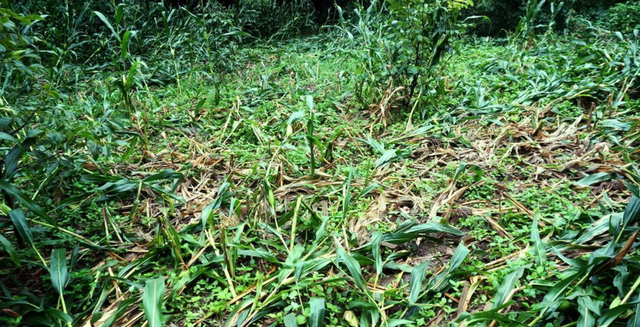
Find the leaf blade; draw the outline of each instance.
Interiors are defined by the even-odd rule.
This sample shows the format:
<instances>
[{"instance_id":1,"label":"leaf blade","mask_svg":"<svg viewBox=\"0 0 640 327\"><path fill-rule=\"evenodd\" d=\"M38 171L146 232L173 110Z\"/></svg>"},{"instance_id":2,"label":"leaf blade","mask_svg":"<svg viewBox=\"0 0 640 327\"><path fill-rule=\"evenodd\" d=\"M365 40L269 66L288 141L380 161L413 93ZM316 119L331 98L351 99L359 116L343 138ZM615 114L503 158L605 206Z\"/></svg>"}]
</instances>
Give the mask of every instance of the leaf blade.
<instances>
[{"instance_id":1,"label":"leaf blade","mask_svg":"<svg viewBox=\"0 0 640 327\"><path fill-rule=\"evenodd\" d=\"M419 297L422 285L430 260L427 260L414 268L411 273L410 280L410 289L409 300L408 298L410 304L416 304Z\"/></svg>"},{"instance_id":2,"label":"leaf blade","mask_svg":"<svg viewBox=\"0 0 640 327\"><path fill-rule=\"evenodd\" d=\"M3 236L5 235L0 234L0 243L3 247L5 251L9 254L11 260L15 263L17 267L21 267L21 264L17 253L15 249L8 239Z\"/></svg>"},{"instance_id":3,"label":"leaf blade","mask_svg":"<svg viewBox=\"0 0 640 327\"><path fill-rule=\"evenodd\" d=\"M112 33L112 35L117 39L115 40L121 41L119 35L118 35L113 27L105 16L101 12L97 11L93 11L93 12L109 29Z\"/></svg>"},{"instance_id":4,"label":"leaf blade","mask_svg":"<svg viewBox=\"0 0 640 327\"><path fill-rule=\"evenodd\" d=\"M541 265L546 262L546 254L544 249L544 245L541 239L539 230L538 226L538 222L540 218L540 214L536 213L532 224L531 231L531 241L533 244L533 250L535 257L536 263Z\"/></svg>"},{"instance_id":5,"label":"leaf blade","mask_svg":"<svg viewBox=\"0 0 640 327\"><path fill-rule=\"evenodd\" d=\"M508 299L509 294L513 291L516 280L517 281L522 277L525 267L523 266L518 269L505 277L494 298L495 300L492 306L492 309L498 308L504 304Z\"/></svg>"},{"instance_id":6,"label":"leaf blade","mask_svg":"<svg viewBox=\"0 0 640 327\"><path fill-rule=\"evenodd\" d=\"M29 245L34 246L32 233L22 209L14 209L9 212L9 216L18 234L22 239L28 241Z\"/></svg>"},{"instance_id":7,"label":"leaf blade","mask_svg":"<svg viewBox=\"0 0 640 327\"><path fill-rule=\"evenodd\" d=\"M63 295L64 288L65 288L69 280L69 276L66 261L66 250L63 248L57 248L52 251L50 262L50 270L51 280L54 288L59 293L57 294Z\"/></svg>"},{"instance_id":8,"label":"leaf blade","mask_svg":"<svg viewBox=\"0 0 640 327\"><path fill-rule=\"evenodd\" d=\"M165 291L164 279L162 276L158 278L146 281L143 296L142 302L145 316L148 322L149 327L164 327L164 318L161 312L163 299Z\"/></svg>"},{"instance_id":9,"label":"leaf blade","mask_svg":"<svg viewBox=\"0 0 640 327\"><path fill-rule=\"evenodd\" d=\"M14 186L13 185L3 181L0 181L0 190L4 191L15 198L25 207L48 222L48 223L57 227L57 223L44 211L44 209L37 204L28 197Z\"/></svg>"},{"instance_id":10,"label":"leaf blade","mask_svg":"<svg viewBox=\"0 0 640 327\"><path fill-rule=\"evenodd\" d=\"M310 298L310 327L319 327L323 326L323 322L325 313L325 300L322 298Z\"/></svg>"}]
</instances>

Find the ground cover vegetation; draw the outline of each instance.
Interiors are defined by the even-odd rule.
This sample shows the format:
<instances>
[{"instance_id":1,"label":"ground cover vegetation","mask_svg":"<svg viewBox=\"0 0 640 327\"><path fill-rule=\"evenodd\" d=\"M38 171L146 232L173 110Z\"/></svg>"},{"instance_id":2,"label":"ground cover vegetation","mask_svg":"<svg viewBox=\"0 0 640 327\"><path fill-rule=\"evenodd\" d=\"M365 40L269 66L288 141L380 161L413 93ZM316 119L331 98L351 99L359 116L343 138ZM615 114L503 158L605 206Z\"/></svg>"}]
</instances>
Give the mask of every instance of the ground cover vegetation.
<instances>
[{"instance_id":1,"label":"ground cover vegetation","mask_svg":"<svg viewBox=\"0 0 640 327\"><path fill-rule=\"evenodd\" d=\"M239 0L128 1L1 0L0 5L0 153L0 326L640 326L639 188L640 6L634 1L377 0L373 1Z\"/></svg>"}]
</instances>

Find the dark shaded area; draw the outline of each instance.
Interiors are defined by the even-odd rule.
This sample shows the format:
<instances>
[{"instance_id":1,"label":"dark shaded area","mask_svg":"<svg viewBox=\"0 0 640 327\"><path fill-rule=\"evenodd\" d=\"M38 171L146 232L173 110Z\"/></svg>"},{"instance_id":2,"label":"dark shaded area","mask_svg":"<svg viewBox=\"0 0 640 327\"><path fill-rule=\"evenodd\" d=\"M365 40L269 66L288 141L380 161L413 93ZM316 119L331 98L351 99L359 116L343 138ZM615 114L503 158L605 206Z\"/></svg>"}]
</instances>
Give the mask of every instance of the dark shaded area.
<instances>
[{"instance_id":1,"label":"dark shaded area","mask_svg":"<svg viewBox=\"0 0 640 327\"><path fill-rule=\"evenodd\" d=\"M468 32L481 36L493 36L504 35L515 30L521 17L526 14L527 0L478 0L474 6L465 11L465 16L483 16L472 21L473 25ZM562 2L562 7L555 17L556 28L560 30L565 29L568 16L582 17L595 22L599 16L607 15L607 10L613 6L625 2L620 0L569 0ZM299 8L307 8L312 11L314 21L318 24L331 24L336 22L337 18L335 7L337 5L344 8L346 13L351 11L347 10L359 4L367 7L370 1L346 0L275 0L281 6L289 6L306 2L308 6L299 6ZM262 1L240 0L163 0L166 7L184 7L194 11L200 6L205 5L210 1L215 1L227 8L252 8L258 5ZM548 23L552 18L551 5L553 4L557 10L559 3L555 1L546 1L543 5L537 21L544 24Z\"/></svg>"},{"instance_id":2,"label":"dark shaded area","mask_svg":"<svg viewBox=\"0 0 640 327\"><path fill-rule=\"evenodd\" d=\"M359 3L365 6L369 5L369 1L343 0L338 0L334 1L330 0L277 0L279 5L289 5L299 3L310 2L316 22L321 24L334 22L336 18L337 20L335 6L337 5L341 7L349 7ZM250 5L255 1L227 0L164 0L165 6L172 7L185 7L191 9L196 9L201 6L206 4L210 1L215 1L227 8Z\"/></svg>"},{"instance_id":3,"label":"dark shaded area","mask_svg":"<svg viewBox=\"0 0 640 327\"><path fill-rule=\"evenodd\" d=\"M476 2L474 7L466 10L466 16L484 16L484 18L475 19L473 22L475 26L468 31L480 36L495 36L504 34L515 30L521 17L526 14L527 0L510 0L506 1L498 0L481 0ZM605 13L607 9L619 3L623 3L626 1L616 0L570 0L564 1L560 11L555 18L556 28L560 30L566 28L566 21L569 16L579 16L594 21ZM551 8L552 2L557 9L558 7L558 2L552 1L546 1L543 5L537 20L540 24L548 24L552 17Z\"/></svg>"}]
</instances>

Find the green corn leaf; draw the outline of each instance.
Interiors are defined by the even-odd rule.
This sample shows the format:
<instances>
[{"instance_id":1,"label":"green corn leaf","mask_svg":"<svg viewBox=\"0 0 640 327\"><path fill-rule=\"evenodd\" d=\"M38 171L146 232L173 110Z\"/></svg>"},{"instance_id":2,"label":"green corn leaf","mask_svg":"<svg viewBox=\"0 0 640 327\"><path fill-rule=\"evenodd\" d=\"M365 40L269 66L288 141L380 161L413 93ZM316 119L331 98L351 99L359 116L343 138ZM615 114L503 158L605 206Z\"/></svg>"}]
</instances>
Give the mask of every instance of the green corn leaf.
<instances>
[{"instance_id":1,"label":"green corn leaf","mask_svg":"<svg viewBox=\"0 0 640 327\"><path fill-rule=\"evenodd\" d=\"M136 60L130 67L125 81L124 80L124 85L126 89L130 89L133 85L134 81L134 76L138 69L139 64L140 66L140 61ZM146 182L149 177L148 177L144 179Z\"/></svg>"},{"instance_id":2,"label":"green corn leaf","mask_svg":"<svg viewBox=\"0 0 640 327\"><path fill-rule=\"evenodd\" d=\"M367 288L365 280L361 273L361 269L359 264L354 257L348 254L339 246L337 249L337 256L340 261L347 267L351 276L354 280L358 288L362 291L368 294L369 292L368 288Z\"/></svg>"},{"instance_id":3,"label":"green corn leaf","mask_svg":"<svg viewBox=\"0 0 640 327\"><path fill-rule=\"evenodd\" d=\"M222 206L223 202L227 200L231 195L228 191L230 185L228 182L224 182L219 188L215 199L212 203L208 205L202 210L201 215L201 222L202 228L206 227L208 223L212 223L212 221L215 211L219 209ZM262 184L268 186L268 183L264 183Z\"/></svg>"},{"instance_id":4,"label":"green corn leaf","mask_svg":"<svg viewBox=\"0 0 640 327\"><path fill-rule=\"evenodd\" d=\"M617 130L625 132L630 130L632 126L631 124L615 119L607 119L600 122L599 125L607 129Z\"/></svg>"},{"instance_id":5,"label":"green corn leaf","mask_svg":"<svg viewBox=\"0 0 640 327\"><path fill-rule=\"evenodd\" d=\"M272 263L279 263L279 261L274 254L273 254L262 248L255 248L257 249L249 250L241 249L237 251L237 255L239 256L246 257L253 257L260 258Z\"/></svg>"},{"instance_id":6,"label":"green corn leaf","mask_svg":"<svg viewBox=\"0 0 640 327\"><path fill-rule=\"evenodd\" d=\"M610 180L612 176L610 173L606 173L600 172L602 173L598 173L590 175L589 175L576 182L576 184L584 186L588 186L601 182Z\"/></svg>"},{"instance_id":7,"label":"green corn leaf","mask_svg":"<svg viewBox=\"0 0 640 327\"><path fill-rule=\"evenodd\" d=\"M378 322L380 319L380 314L378 308L369 310L369 314L371 317L371 326L378 326Z\"/></svg>"},{"instance_id":8,"label":"green corn leaf","mask_svg":"<svg viewBox=\"0 0 640 327\"><path fill-rule=\"evenodd\" d=\"M0 132L0 140L6 140L11 142L12 143L16 143L19 141L15 137L9 134L4 132Z\"/></svg>"},{"instance_id":9,"label":"green corn leaf","mask_svg":"<svg viewBox=\"0 0 640 327\"><path fill-rule=\"evenodd\" d=\"M195 108L194 107L194 112L193 114L194 118L199 116L200 112L200 111L206 102L207 98L201 98L198 102Z\"/></svg>"},{"instance_id":10,"label":"green corn leaf","mask_svg":"<svg viewBox=\"0 0 640 327\"><path fill-rule=\"evenodd\" d=\"M9 207L4 203L0 202L0 214L6 216L8 215L9 211L11 211L11 208Z\"/></svg>"},{"instance_id":11,"label":"green corn leaf","mask_svg":"<svg viewBox=\"0 0 640 327\"><path fill-rule=\"evenodd\" d=\"M453 180L457 180L459 178L469 165L467 163L461 162L463 163L460 163L455 172L452 178Z\"/></svg>"},{"instance_id":12,"label":"green corn leaf","mask_svg":"<svg viewBox=\"0 0 640 327\"><path fill-rule=\"evenodd\" d=\"M540 303L533 307L548 307L557 301L559 297L563 295L567 288L580 276L585 273L582 270L564 279L551 288L547 294L546 294L541 303Z\"/></svg>"},{"instance_id":13,"label":"green corn leaf","mask_svg":"<svg viewBox=\"0 0 640 327\"><path fill-rule=\"evenodd\" d=\"M245 325L245 322L249 314L249 309L247 309L242 311L238 314L237 325L238 326L244 326L250 324L250 321L248 321ZM258 316L260 313L259 311Z\"/></svg>"},{"instance_id":14,"label":"green corn leaf","mask_svg":"<svg viewBox=\"0 0 640 327\"><path fill-rule=\"evenodd\" d=\"M121 41L119 36L118 34L105 16L101 12L97 11L93 11L93 12L109 29L112 33L112 34L119 42Z\"/></svg>"},{"instance_id":15,"label":"green corn leaf","mask_svg":"<svg viewBox=\"0 0 640 327\"><path fill-rule=\"evenodd\" d=\"M640 216L640 198L636 197L637 196L632 196L624 212L623 217L623 222L620 231L625 229L628 225L633 223L637 221Z\"/></svg>"},{"instance_id":16,"label":"green corn leaf","mask_svg":"<svg viewBox=\"0 0 640 327\"><path fill-rule=\"evenodd\" d=\"M408 300L410 304L416 304L418 300L422 286L423 281L428 267L430 262L430 259L420 264L413 269L411 273L410 282L410 292Z\"/></svg>"},{"instance_id":17,"label":"green corn leaf","mask_svg":"<svg viewBox=\"0 0 640 327\"><path fill-rule=\"evenodd\" d=\"M124 7L126 6L122 3L116 6L116 14L115 21L116 25L120 25L121 24L124 12Z\"/></svg>"},{"instance_id":18,"label":"green corn leaf","mask_svg":"<svg viewBox=\"0 0 640 327\"><path fill-rule=\"evenodd\" d=\"M285 262L284 266L287 268L281 269L278 275L278 281L281 282L290 276L290 274L293 270L295 265L302 256L304 252L304 247L300 244L296 244L291 250Z\"/></svg>"},{"instance_id":19,"label":"green corn leaf","mask_svg":"<svg viewBox=\"0 0 640 327\"><path fill-rule=\"evenodd\" d=\"M625 186L628 188L631 193L637 197L640 197L640 189L637 185L633 184L630 182L625 182ZM634 174L630 172L629 172L629 174Z\"/></svg>"},{"instance_id":20,"label":"green corn leaf","mask_svg":"<svg viewBox=\"0 0 640 327\"><path fill-rule=\"evenodd\" d=\"M287 125L290 126L294 124L294 123L303 119L304 119L305 113L304 115L304 111L294 111L296 112L292 112L287 121Z\"/></svg>"},{"instance_id":21,"label":"green corn leaf","mask_svg":"<svg viewBox=\"0 0 640 327\"><path fill-rule=\"evenodd\" d=\"M326 227L331 217L327 216L322 218L322 222L318 228L315 235L315 239L314 244L319 244L321 240L325 237L326 233Z\"/></svg>"},{"instance_id":22,"label":"green corn leaf","mask_svg":"<svg viewBox=\"0 0 640 327\"><path fill-rule=\"evenodd\" d=\"M300 281L303 277L315 272L319 271L331 263L331 260L328 258L317 258L310 261L300 262L296 265L296 273L295 275L296 281Z\"/></svg>"},{"instance_id":23,"label":"green corn leaf","mask_svg":"<svg viewBox=\"0 0 640 327\"><path fill-rule=\"evenodd\" d=\"M470 251L464 244L460 243L453 255L451 259L449 268L447 270L451 273L455 271L462 263L466 258Z\"/></svg>"},{"instance_id":24,"label":"green corn leaf","mask_svg":"<svg viewBox=\"0 0 640 327\"><path fill-rule=\"evenodd\" d=\"M268 202L272 209L272 210L275 209L276 205L276 201L275 196L273 190L268 181L269 180L264 179L262 185L263 185L263 189L266 195Z\"/></svg>"},{"instance_id":25,"label":"green corn leaf","mask_svg":"<svg viewBox=\"0 0 640 327\"><path fill-rule=\"evenodd\" d=\"M354 199L356 201L365 196L375 189L379 187L380 186L376 183L372 183L361 191Z\"/></svg>"},{"instance_id":26,"label":"green corn leaf","mask_svg":"<svg viewBox=\"0 0 640 327\"><path fill-rule=\"evenodd\" d=\"M426 234L429 233L446 233L458 236L463 236L464 233L448 225L441 224L437 223L427 223L411 227L407 232L410 233Z\"/></svg>"},{"instance_id":27,"label":"green corn leaf","mask_svg":"<svg viewBox=\"0 0 640 327\"><path fill-rule=\"evenodd\" d=\"M508 296L513 290L517 281L522 277L525 267L524 265L518 269L505 277L494 298L494 302L491 309L502 306L507 300Z\"/></svg>"},{"instance_id":28,"label":"green corn leaf","mask_svg":"<svg viewBox=\"0 0 640 327\"><path fill-rule=\"evenodd\" d=\"M0 189L4 191L15 198L25 207L31 212L42 218L47 222L52 225L57 226L56 222L38 205L14 186L8 183L4 182L0 182Z\"/></svg>"},{"instance_id":29,"label":"green corn leaf","mask_svg":"<svg viewBox=\"0 0 640 327\"><path fill-rule=\"evenodd\" d=\"M430 288L431 290L440 291L449 286L448 281L451 277L452 273L460 266L470 252L471 251L462 244L460 244L457 248L452 257L448 268L437 276L436 277Z\"/></svg>"},{"instance_id":30,"label":"green corn leaf","mask_svg":"<svg viewBox=\"0 0 640 327\"><path fill-rule=\"evenodd\" d=\"M1 234L0 235L0 243L4 249L9 255L11 259L15 264L17 267L21 267L21 264L17 253L10 241Z\"/></svg>"},{"instance_id":31,"label":"green corn leaf","mask_svg":"<svg viewBox=\"0 0 640 327\"><path fill-rule=\"evenodd\" d=\"M306 95L305 98L306 103L309 110L313 110L314 108L314 101L313 96L309 95Z\"/></svg>"},{"instance_id":32,"label":"green corn leaf","mask_svg":"<svg viewBox=\"0 0 640 327\"><path fill-rule=\"evenodd\" d=\"M378 231L373 232L372 241L372 253L374 260L374 265L376 272L377 276L381 275L383 266L382 258L381 253L381 249L382 233Z\"/></svg>"},{"instance_id":33,"label":"green corn leaf","mask_svg":"<svg viewBox=\"0 0 640 327\"><path fill-rule=\"evenodd\" d=\"M52 309L46 309L41 311L40 314L44 316L48 316L57 318L58 320L62 322L71 323L73 322L73 318L67 314L59 310L50 308Z\"/></svg>"},{"instance_id":34,"label":"green corn leaf","mask_svg":"<svg viewBox=\"0 0 640 327\"><path fill-rule=\"evenodd\" d=\"M293 134L293 124L303 119L305 115L303 111L296 111L292 113L291 114L287 120L286 135L287 137Z\"/></svg>"},{"instance_id":35,"label":"green corn leaf","mask_svg":"<svg viewBox=\"0 0 640 327\"><path fill-rule=\"evenodd\" d=\"M174 170L170 169L166 169L162 171L155 174L149 175L142 180L146 183L148 183L160 181L168 181L179 180L185 176L181 173L175 172Z\"/></svg>"},{"instance_id":36,"label":"green corn leaf","mask_svg":"<svg viewBox=\"0 0 640 327\"><path fill-rule=\"evenodd\" d=\"M575 267L581 268L585 266L587 262L586 260L580 259L571 259L565 256L560 250L555 247L552 247L553 252L563 261L568 264Z\"/></svg>"},{"instance_id":37,"label":"green corn leaf","mask_svg":"<svg viewBox=\"0 0 640 327\"><path fill-rule=\"evenodd\" d=\"M53 172L49 173L49 175L39 184L38 188L34 194L35 195L32 195L31 199L35 199L42 190L51 183L52 180L58 176L58 174L63 168L62 166L58 166Z\"/></svg>"},{"instance_id":38,"label":"green corn leaf","mask_svg":"<svg viewBox=\"0 0 640 327\"><path fill-rule=\"evenodd\" d=\"M366 139L368 140L359 139L363 142L371 146L374 150L375 151L382 155L383 154L385 153L385 150L383 145L376 140L370 137Z\"/></svg>"},{"instance_id":39,"label":"green corn leaf","mask_svg":"<svg viewBox=\"0 0 640 327\"><path fill-rule=\"evenodd\" d=\"M602 307L604 303L602 300L598 300L591 297L590 294L593 294L593 291L590 287L587 291L587 295L585 296L581 296L578 302L592 312L597 316L601 316L602 314Z\"/></svg>"},{"instance_id":40,"label":"green corn leaf","mask_svg":"<svg viewBox=\"0 0 640 327\"><path fill-rule=\"evenodd\" d=\"M235 306L231 312L229 312L227 320L225 322L224 327L228 327L237 326L240 319L239 319L242 314L242 310L250 305L254 302L253 298L249 298L241 302Z\"/></svg>"},{"instance_id":41,"label":"green corn leaf","mask_svg":"<svg viewBox=\"0 0 640 327\"><path fill-rule=\"evenodd\" d=\"M319 327L323 326L323 324L325 313L325 300L322 298L310 298L310 327Z\"/></svg>"},{"instance_id":42,"label":"green corn leaf","mask_svg":"<svg viewBox=\"0 0 640 327\"><path fill-rule=\"evenodd\" d=\"M128 30L124 33L122 40L121 47L121 57L123 61L127 58L128 54L129 45L132 34L132 32Z\"/></svg>"},{"instance_id":43,"label":"green corn leaf","mask_svg":"<svg viewBox=\"0 0 640 327\"><path fill-rule=\"evenodd\" d=\"M343 215L342 218L345 219L347 218L348 212L350 208L351 200L351 195L350 191L351 187L351 183L353 176L354 172L354 168L350 166L349 170L349 174L347 179L343 184L343 188L344 192L343 197L343 206L342 211Z\"/></svg>"},{"instance_id":44,"label":"green corn leaf","mask_svg":"<svg viewBox=\"0 0 640 327\"><path fill-rule=\"evenodd\" d=\"M628 325L631 327L640 327L640 303L638 303L635 308L635 313L633 318L632 319L630 324Z\"/></svg>"},{"instance_id":45,"label":"green corn leaf","mask_svg":"<svg viewBox=\"0 0 640 327\"><path fill-rule=\"evenodd\" d=\"M13 176L16 171L19 162L25 152L25 148L22 144L18 144L8 153L6 155L4 159L4 176L5 180L10 180Z\"/></svg>"},{"instance_id":46,"label":"green corn leaf","mask_svg":"<svg viewBox=\"0 0 640 327\"><path fill-rule=\"evenodd\" d=\"M385 150L381 157L376 160L375 164L375 168L378 168L383 167L389 164L393 159L397 158L397 151L394 149Z\"/></svg>"},{"instance_id":47,"label":"green corn leaf","mask_svg":"<svg viewBox=\"0 0 640 327\"><path fill-rule=\"evenodd\" d=\"M66 260L66 250L62 248L58 248L53 250L51 255L50 272L52 283L55 290L61 295L62 295L65 288L69 280L69 278Z\"/></svg>"},{"instance_id":48,"label":"green corn leaf","mask_svg":"<svg viewBox=\"0 0 640 327\"><path fill-rule=\"evenodd\" d=\"M145 316L149 327L160 327L164 326L164 318L161 311L162 309L162 303L165 291L164 278L160 276L159 278L148 280L145 285L142 301Z\"/></svg>"},{"instance_id":49,"label":"green corn leaf","mask_svg":"<svg viewBox=\"0 0 640 327\"><path fill-rule=\"evenodd\" d=\"M609 228L607 216L605 216L592 224L589 228L585 230L581 236L575 241L575 244L582 244L591 240L597 236L607 232ZM623 213L615 213L612 215L620 215L621 218Z\"/></svg>"},{"instance_id":50,"label":"green corn leaf","mask_svg":"<svg viewBox=\"0 0 640 327\"><path fill-rule=\"evenodd\" d=\"M626 303L628 304L619 305L611 309L604 312L602 316L597 319L597 327L606 327L610 325L614 322L624 313L635 306L638 306L638 303Z\"/></svg>"},{"instance_id":51,"label":"green corn leaf","mask_svg":"<svg viewBox=\"0 0 640 327\"><path fill-rule=\"evenodd\" d=\"M466 313L461 314L457 321L460 322L464 322L466 326L483 326L483 324L478 324L483 322L487 323L495 320L496 321L501 322L500 326L528 326L520 322L508 318L508 317L498 312L500 310L504 308L502 307L497 308L472 314Z\"/></svg>"},{"instance_id":52,"label":"green corn leaf","mask_svg":"<svg viewBox=\"0 0 640 327\"><path fill-rule=\"evenodd\" d=\"M540 214L536 213L534 217L533 223L531 229L531 240L533 244L533 250L535 257L536 263L541 265L546 262L546 254L542 240L541 240L538 226L538 222L540 218Z\"/></svg>"},{"instance_id":53,"label":"green corn leaf","mask_svg":"<svg viewBox=\"0 0 640 327\"><path fill-rule=\"evenodd\" d=\"M462 263L466 258L470 251L464 244L460 243L453 255L451 259L449 268L446 270L450 273L453 273Z\"/></svg>"},{"instance_id":54,"label":"green corn leaf","mask_svg":"<svg viewBox=\"0 0 640 327\"><path fill-rule=\"evenodd\" d=\"M388 327L402 326L405 325L413 324L414 322L410 320L402 319L390 319L388 322Z\"/></svg>"},{"instance_id":55,"label":"green corn leaf","mask_svg":"<svg viewBox=\"0 0 640 327\"><path fill-rule=\"evenodd\" d=\"M109 327L113 325L117 321L125 314L133 302L137 301L135 297L130 297L118 303L118 307L117 307L115 312L102 324L102 327Z\"/></svg>"},{"instance_id":56,"label":"green corn leaf","mask_svg":"<svg viewBox=\"0 0 640 327\"><path fill-rule=\"evenodd\" d=\"M596 325L596 320L593 316L593 314L585 304L584 306L584 296L582 296L578 298L578 314L579 312L580 316L578 319L578 324L575 326L580 327L592 327Z\"/></svg>"},{"instance_id":57,"label":"green corn leaf","mask_svg":"<svg viewBox=\"0 0 640 327\"><path fill-rule=\"evenodd\" d=\"M69 270L73 270L79 258L79 254L80 244L76 244L73 251L71 255L70 261Z\"/></svg>"},{"instance_id":58,"label":"green corn leaf","mask_svg":"<svg viewBox=\"0 0 640 327\"><path fill-rule=\"evenodd\" d=\"M296 317L292 312L284 317L284 323L285 327L298 327L297 320L296 322Z\"/></svg>"},{"instance_id":59,"label":"green corn leaf","mask_svg":"<svg viewBox=\"0 0 640 327\"><path fill-rule=\"evenodd\" d=\"M21 209L14 209L9 212L9 216L17 232L23 240L28 242L33 247L33 238L32 233L27 221L26 217Z\"/></svg>"},{"instance_id":60,"label":"green corn leaf","mask_svg":"<svg viewBox=\"0 0 640 327\"><path fill-rule=\"evenodd\" d=\"M309 118L307 121L307 140L309 148L310 160L310 174L312 179L316 178L315 177L315 172L316 162L314 146L314 120L313 103L313 99L311 96L307 96L307 101L309 104L309 99L311 99L310 112Z\"/></svg>"},{"instance_id":61,"label":"green corn leaf","mask_svg":"<svg viewBox=\"0 0 640 327\"><path fill-rule=\"evenodd\" d=\"M446 233L459 236L465 235L464 233L450 226L437 223L427 223L419 225L405 228L400 227L396 232L384 234L381 240L396 245L411 241L419 237L434 233Z\"/></svg>"}]
</instances>

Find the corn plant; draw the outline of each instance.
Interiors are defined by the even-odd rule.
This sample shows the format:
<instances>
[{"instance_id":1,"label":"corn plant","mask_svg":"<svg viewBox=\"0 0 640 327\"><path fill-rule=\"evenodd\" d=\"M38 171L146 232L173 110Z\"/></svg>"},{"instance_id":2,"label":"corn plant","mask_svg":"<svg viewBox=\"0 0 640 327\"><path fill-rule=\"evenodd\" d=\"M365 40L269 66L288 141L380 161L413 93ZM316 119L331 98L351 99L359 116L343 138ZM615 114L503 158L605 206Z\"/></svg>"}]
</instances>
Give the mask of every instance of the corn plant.
<instances>
[{"instance_id":1,"label":"corn plant","mask_svg":"<svg viewBox=\"0 0 640 327\"><path fill-rule=\"evenodd\" d=\"M388 1L373 1L367 9L361 8L355 12L358 21L349 28L344 19L342 28L354 44L354 54L364 65L361 69L365 73L360 81L357 95L364 106L375 104L384 116L391 105L401 99L404 108L409 108L418 93L425 94L439 92L441 82L435 69L461 32L460 11L474 4L470 1L439 1L388 0ZM382 18L388 13L389 19Z\"/></svg>"}]
</instances>

